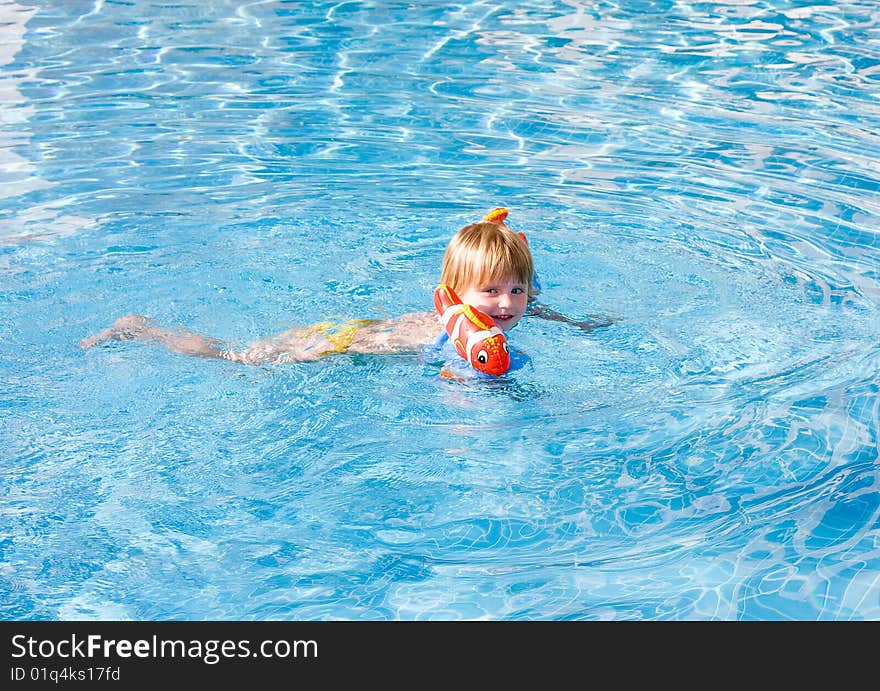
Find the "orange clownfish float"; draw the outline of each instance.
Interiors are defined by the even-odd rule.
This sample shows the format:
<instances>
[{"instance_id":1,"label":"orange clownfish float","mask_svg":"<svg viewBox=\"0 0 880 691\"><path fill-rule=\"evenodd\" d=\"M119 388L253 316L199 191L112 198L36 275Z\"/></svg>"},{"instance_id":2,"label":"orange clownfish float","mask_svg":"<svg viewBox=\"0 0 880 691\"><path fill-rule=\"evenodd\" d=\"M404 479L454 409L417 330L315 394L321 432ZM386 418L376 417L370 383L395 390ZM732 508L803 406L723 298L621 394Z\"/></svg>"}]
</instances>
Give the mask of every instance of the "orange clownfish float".
<instances>
[{"instance_id":1,"label":"orange clownfish float","mask_svg":"<svg viewBox=\"0 0 880 691\"><path fill-rule=\"evenodd\" d=\"M489 375L502 375L510 369L510 357L508 344L505 335L490 316L470 305L464 304L453 290L445 284L439 284L434 293L434 305L441 317L446 331L458 354L463 358L475 369Z\"/></svg>"},{"instance_id":2,"label":"orange clownfish float","mask_svg":"<svg viewBox=\"0 0 880 691\"><path fill-rule=\"evenodd\" d=\"M463 304L457 294L447 285L441 283L434 292L434 304L443 321L444 327L458 354L476 370L489 375L502 375L510 369L510 353L506 336L490 316L470 305ZM506 208L498 207L486 214L481 221L495 223L512 231L505 223L508 213ZM521 232L516 233L528 244L525 234Z\"/></svg>"}]
</instances>

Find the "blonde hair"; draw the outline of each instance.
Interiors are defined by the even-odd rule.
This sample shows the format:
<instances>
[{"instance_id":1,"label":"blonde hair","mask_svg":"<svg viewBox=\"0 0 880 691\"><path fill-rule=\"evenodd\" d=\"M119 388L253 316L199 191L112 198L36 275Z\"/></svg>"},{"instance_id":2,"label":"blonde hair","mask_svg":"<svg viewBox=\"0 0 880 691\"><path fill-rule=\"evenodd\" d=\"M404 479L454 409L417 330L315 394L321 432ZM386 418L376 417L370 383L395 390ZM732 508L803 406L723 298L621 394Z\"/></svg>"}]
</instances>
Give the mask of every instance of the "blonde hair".
<instances>
[{"instance_id":1,"label":"blonde hair","mask_svg":"<svg viewBox=\"0 0 880 691\"><path fill-rule=\"evenodd\" d=\"M480 222L463 227L455 234L446 248L441 273L441 282L449 286L454 292L462 292L471 286L482 284L502 278L512 277L526 285L529 301L538 294L533 284L534 264L531 252L525 239L507 227L496 222Z\"/></svg>"}]
</instances>

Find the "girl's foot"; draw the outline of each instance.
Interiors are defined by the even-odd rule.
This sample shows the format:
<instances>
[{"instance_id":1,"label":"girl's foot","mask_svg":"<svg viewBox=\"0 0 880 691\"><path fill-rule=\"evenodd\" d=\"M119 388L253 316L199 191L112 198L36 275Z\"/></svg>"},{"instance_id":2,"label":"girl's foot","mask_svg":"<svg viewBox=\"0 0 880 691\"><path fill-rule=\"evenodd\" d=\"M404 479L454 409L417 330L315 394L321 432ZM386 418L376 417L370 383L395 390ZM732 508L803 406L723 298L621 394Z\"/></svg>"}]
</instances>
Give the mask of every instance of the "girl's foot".
<instances>
[{"instance_id":1,"label":"girl's foot","mask_svg":"<svg viewBox=\"0 0 880 691\"><path fill-rule=\"evenodd\" d=\"M108 328L98 333L81 340L80 344L82 348L88 348L108 340L116 340L121 341L143 339L150 329L147 318L136 314L130 314L119 318Z\"/></svg>"}]
</instances>

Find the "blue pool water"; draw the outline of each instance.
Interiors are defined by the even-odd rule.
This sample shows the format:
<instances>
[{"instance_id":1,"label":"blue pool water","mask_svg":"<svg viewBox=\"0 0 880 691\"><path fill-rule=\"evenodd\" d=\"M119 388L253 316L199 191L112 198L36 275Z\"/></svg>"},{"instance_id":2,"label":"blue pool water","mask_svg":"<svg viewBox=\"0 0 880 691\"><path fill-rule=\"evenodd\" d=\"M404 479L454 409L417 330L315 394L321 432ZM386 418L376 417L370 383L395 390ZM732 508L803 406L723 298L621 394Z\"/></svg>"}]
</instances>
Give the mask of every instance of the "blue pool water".
<instances>
[{"instance_id":1,"label":"blue pool water","mask_svg":"<svg viewBox=\"0 0 880 691\"><path fill-rule=\"evenodd\" d=\"M776 0L488 3L2 0L0 4L0 428L0 616L5 619L300 619L577 619L860 620L880 618L880 398L880 8L874 0L816 3ZM451 384L412 356L340 356L319 362L261 367L189 358L143 343L115 343L82 351L78 341L132 311L240 344L333 314L368 319L428 308L448 237L495 206L509 207L511 226L528 233L544 286L543 302L572 317L603 313L621 320L587 336L554 321L525 320L512 335L532 364L493 383Z\"/></svg>"}]
</instances>

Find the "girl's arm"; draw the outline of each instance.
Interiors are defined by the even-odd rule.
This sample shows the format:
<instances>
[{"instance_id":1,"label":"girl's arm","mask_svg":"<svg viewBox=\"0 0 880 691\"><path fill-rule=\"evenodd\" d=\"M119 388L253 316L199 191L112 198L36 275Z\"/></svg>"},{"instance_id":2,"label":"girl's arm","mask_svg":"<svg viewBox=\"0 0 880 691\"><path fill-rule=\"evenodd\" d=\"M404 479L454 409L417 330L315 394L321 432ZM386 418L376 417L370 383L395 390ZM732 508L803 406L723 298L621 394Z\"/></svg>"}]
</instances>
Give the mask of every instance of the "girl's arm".
<instances>
[{"instance_id":1,"label":"girl's arm","mask_svg":"<svg viewBox=\"0 0 880 691\"><path fill-rule=\"evenodd\" d=\"M528 307L526 314L530 316L534 316L548 320L561 322L572 325L583 331L587 332L606 327L622 319L618 317L611 317L606 315L586 314L587 320L581 321L572 319L534 300Z\"/></svg>"}]
</instances>

